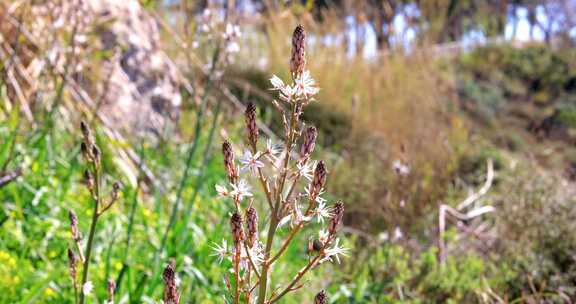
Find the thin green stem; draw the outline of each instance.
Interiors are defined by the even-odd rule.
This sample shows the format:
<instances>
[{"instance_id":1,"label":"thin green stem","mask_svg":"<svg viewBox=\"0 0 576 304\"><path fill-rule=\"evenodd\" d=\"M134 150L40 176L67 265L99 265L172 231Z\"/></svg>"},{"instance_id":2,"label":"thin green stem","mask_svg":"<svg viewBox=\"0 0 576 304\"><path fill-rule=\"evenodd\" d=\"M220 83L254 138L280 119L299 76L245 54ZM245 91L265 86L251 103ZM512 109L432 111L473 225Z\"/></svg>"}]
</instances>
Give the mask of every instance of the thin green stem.
<instances>
[{"instance_id":1,"label":"thin green stem","mask_svg":"<svg viewBox=\"0 0 576 304\"><path fill-rule=\"evenodd\" d=\"M94 190L94 206L92 220L90 228L87 246L84 254L85 258L83 265L83 269L82 280L80 287L81 290L80 295L80 304L84 303L85 296L83 288L86 283L88 279L90 259L92 250L95 233L99 216L100 192L101 181L100 170L93 164L94 168L95 187Z\"/></svg>"}]
</instances>

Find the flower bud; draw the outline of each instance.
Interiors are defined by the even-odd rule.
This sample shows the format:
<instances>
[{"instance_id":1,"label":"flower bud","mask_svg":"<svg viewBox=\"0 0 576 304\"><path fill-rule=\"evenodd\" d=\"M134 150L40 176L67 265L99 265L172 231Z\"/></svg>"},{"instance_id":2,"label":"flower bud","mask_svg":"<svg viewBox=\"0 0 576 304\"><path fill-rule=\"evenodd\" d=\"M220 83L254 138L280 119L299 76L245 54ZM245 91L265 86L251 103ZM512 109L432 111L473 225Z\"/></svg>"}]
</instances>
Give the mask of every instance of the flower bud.
<instances>
[{"instance_id":1,"label":"flower bud","mask_svg":"<svg viewBox=\"0 0 576 304\"><path fill-rule=\"evenodd\" d=\"M81 151L82 155L87 162L91 162L93 158L92 159L91 149L89 149L86 143L87 142L82 142L80 148L81 146Z\"/></svg>"},{"instance_id":2,"label":"flower bud","mask_svg":"<svg viewBox=\"0 0 576 304\"><path fill-rule=\"evenodd\" d=\"M227 175L230 182L234 184L236 183L238 176L237 168L236 167L234 163L234 153L233 153L231 144L227 141L223 141L225 142L222 145L222 150L224 158L224 164Z\"/></svg>"},{"instance_id":3,"label":"flower bud","mask_svg":"<svg viewBox=\"0 0 576 304\"><path fill-rule=\"evenodd\" d=\"M327 296L324 290L322 290L315 296L315 300L314 303L317 304L326 304L327 302Z\"/></svg>"},{"instance_id":4,"label":"flower bud","mask_svg":"<svg viewBox=\"0 0 576 304\"><path fill-rule=\"evenodd\" d=\"M87 187L89 191L93 191L94 185L94 179L91 172L89 170L85 170L84 173L84 182Z\"/></svg>"},{"instance_id":5,"label":"flower bud","mask_svg":"<svg viewBox=\"0 0 576 304\"><path fill-rule=\"evenodd\" d=\"M327 172L324 161L319 161L317 165L316 166L309 194L309 200L314 201L319 194L322 188L323 188L326 181Z\"/></svg>"},{"instance_id":6,"label":"flower bud","mask_svg":"<svg viewBox=\"0 0 576 304\"><path fill-rule=\"evenodd\" d=\"M250 247L252 247L256 240L258 235L258 216L255 208L254 208L251 203L250 205L246 210L245 218L246 218L248 234L248 240Z\"/></svg>"},{"instance_id":7,"label":"flower bud","mask_svg":"<svg viewBox=\"0 0 576 304\"><path fill-rule=\"evenodd\" d=\"M111 197L111 201L114 202L118 199L119 195L119 193L121 186L120 182L117 181L113 183L112 188Z\"/></svg>"},{"instance_id":8,"label":"flower bud","mask_svg":"<svg viewBox=\"0 0 576 304\"><path fill-rule=\"evenodd\" d=\"M306 34L302 25L298 25L295 29L293 33L292 42L292 51L290 61L290 72L295 76L301 75L304 70L305 64L305 44Z\"/></svg>"},{"instance_id":9,"label":"flower bud","mask_svg":"<svg viewBox=\"0 0 576 304\"><path fill-rule=\"evenodd\" d=\"M91 133L89 128L88 127L87 123L83 121L80 122L81 131L85 140L90 138L91 137Z\"/></svg>"},{"instance_id":10,"label":"flower bud","mask_svg":"<svg viewBox=\"0 0 576 304\"><path fill-rule=\"evenodd\" d=\"M258 139L259 132L256 121L256 108L254 104L250 102L247 106L245 112L246 128L247 126L248 138L250 143L255 150L256 146Z\"/></svg>"},{"instance_id":11,"label":"flower bud","mask_svg":"<svg viewBox=\"0 0 576 304\"><path fill-rule=\"evenodd\" d=\"M243 225L242 217L236 211L232 216L230 222L232 234L235 246L238 248L238 244L242 241L244 240L244 234L242 225Z\"/></svg>"},{"instance_id":12,"label":"flower bud","mask_svg":"<svg viewBox=\"0 0 576 304\"><path fill-rule=\"evenodd\" d=\"M334 205L333 211L333 215L330 221L328 229L330 234L335 234L338 228L338 227L342 221L343 216L344 212L344 206L343 202L339 201Z\"/></svg>"},{"instance_id":13,"label":"flower bud","mask_svg":"<svg viewBox=\"0 0 576 304\"><path fill-rule=\"evenodd\" d=\"M69 210L70 227L73 240L78 241L79 239L78 224L78 220L76 214L71 210Z\"/></svg>"},{"instance_id":14,"label":"flower bud","mask_svg":"<svg viewBox=\"0 0 576 304\"><path fill-rule=\"evenodd\" d=\"M303 137L303 145L302 143L300 154L301 158L303 158L309 156L313 151L315 147L315 144L317 135L317 131L315 127L312 126L307 128L304 132Z\"/></svg>"},{"instance_id":15,"label":"flower bud","mask_svg":"<svg viewBox=\"0 0 576 304\"><path fill-rule=\"evenodd\" d=\"M165 268L163 272L163 278L165 286L164 293L164 297L163 299L165 304L179 304L179 295L176 287L175 276L174 266L172 264L168 264Z\"/></svg>"},{"instance_id":16,"label":"flower bud","mask_svg":"<svg viewBox=\"0 0 576 304\"><path fill-rule=\"evenodd\" d=\"M92 145L92 154L96 167L99 167L101 162L101 152L99 148L95 145Z\"/></svg>"},{"instance_id":17,"label":"flower bud","mask_svg":"<svg viewBox=\"0 0 576 304\"><path fill-rule=\"evenodd\" d=\"M69 248L67 252L68 253L69 267L70 275L72 279L74 284L76 284L77 270L76 266L77 264L77 259L73 251Z\"/></svg>"}]
</instances>

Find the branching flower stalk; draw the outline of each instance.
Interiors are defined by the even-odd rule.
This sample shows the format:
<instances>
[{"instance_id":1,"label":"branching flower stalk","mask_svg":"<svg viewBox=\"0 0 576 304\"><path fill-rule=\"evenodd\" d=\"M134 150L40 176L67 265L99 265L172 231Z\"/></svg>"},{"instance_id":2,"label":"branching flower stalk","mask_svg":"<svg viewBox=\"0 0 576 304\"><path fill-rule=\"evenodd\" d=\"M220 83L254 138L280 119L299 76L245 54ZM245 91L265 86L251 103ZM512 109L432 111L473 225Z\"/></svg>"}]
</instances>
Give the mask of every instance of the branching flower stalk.
<instances>
[{"instance_id":1,"label":"branching flower stalk","mask_svg":"<svg viewBox=\"0 0 576 304\"><path fill-rule=\"evenodd\" d=\"M84 174L84 182L92 197L93 201L93 214L85 250L83 254L81 249L82 245L82 238L78 228L78 219L76 215L73 211L69 211L70 224L72 238L79 253L81 262L83 263L82 270L81 283L78 287L76 276L76 269L77 259L72 248L68 251L70 274L72 278L74 291L75 295L80 295L75 297L75 303L84 303L86 295L92 288L92 283L88 280L89 274L90 259L92 251L97 224L101 215L112 207L119 197L120 187L120 183L116 182L112 185L112 189L108 198L106 200L102 193L102 182L101 151L96 144L93 136L86 123L82 122L81 125L83 140L81 144L81 152L87 164L87 168ZM80 287L80 293L77 292Z\"/></svg>"},{"instance_id":2,"label":"branching flower stalk","mask_svg":"<svg viewBox=\"0 0 576 304\"><path fill-rule=\"evenodd\" d=\"M290 63L292 84L285 84L277 75L271 78L272 89L279 93L279 100L272 103L282 115L285 140L281 151L268 139L265 147L259 144L259 131L256 123L257 109L253 104L247 104L245 118L247 134L246 139L247 143L245 151L237 164L232 144L226 140L222 146L225 168L231 189L221 185L216 185L216 190L221 196L231 198L234 204L234 209L230 221L233 247L228 249L226 240L213 248L220 261L228 258L232 263L231 271L234 276L234 284L230 284L230 278L225 278L229 294L226 302L269 304L276 302L289 293L299 289L303 286L301 280L307 272L325 261L333 261L340 262L340 255L346 255L348 249L340 247L337 237L338 228L342 222L344 207L342 202L335 203L332 208L328 208L323 195L328 172L324 161L314 162L310 159L315 147L317 132L315 127L307 127L299 120L306 105L313 101L319 90L305 67L305 31L300 25L294 30ZM272 265L280 259L304 227L313 224L315 218L321 226L317 239L310 240L308 253L309 259L290 281L284 283L282 287L269 293ZM259 216L251 198L248 204L244 199L253 196L245 178L241 178L241 174L251 176L259 181L267 203L259 205L266 210L267 232L264 242L259 239ZM276 251L275 240L286 225L288 230ZM322 292L315 297L315 303L326 303L326 294ZM301 204L306 206L301 210Z\"/></svg>"}]
</instances>

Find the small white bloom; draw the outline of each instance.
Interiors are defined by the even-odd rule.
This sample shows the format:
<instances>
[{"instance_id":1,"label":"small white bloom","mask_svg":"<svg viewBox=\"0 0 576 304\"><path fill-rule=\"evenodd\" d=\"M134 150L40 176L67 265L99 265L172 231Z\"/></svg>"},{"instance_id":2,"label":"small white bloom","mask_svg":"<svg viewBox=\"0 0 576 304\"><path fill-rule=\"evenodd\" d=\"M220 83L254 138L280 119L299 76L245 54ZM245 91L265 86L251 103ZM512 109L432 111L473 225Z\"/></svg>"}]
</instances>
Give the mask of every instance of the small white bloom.
<instances>
[{"instance_id":1,"label":"small white bloom","mask_svg":"<svg viewBox=\"0 0 576 304\"><path fill-rule=\"evenodd\" d=\"M328 218L332 216L331 212L330 214L330 209L327 207L325 202L323 200L321 203L320 201L314 212L314 215L317 217L318 223L324 223L325 218Z\"/></svg>"},{"instance_id":2,"label":"small white bloom","mask_svg":"<svg viewBox=\"0 0 576 304\"><path fill-rule=\"evenodd\" d=\"M319 232L319 242L320 240L323 244L328 241L330 235L328 231L327 230L321 229Z\"/></svg>"},{"instance_id":3,"label":"small white bloom","mask_svg":"<svg viewBox=\"0 0 576 304\"><path fill-rule=\"evenodd\" d=\"M398 226L397 226L394 231L393 238L393 240L398 240L402 238L403 238L403 233L400 227Z\"/></svg>"},{"instance_id":4,"label":"small white bloom","mask_svg":"<svg viewBox=\"0 0 576 304\"><path fill-rule=\"evenodd\" d=\"M274 74L270 81L273 87L272 90L276 90L280 91L280 98L285 101L287 102L291 100L293 95L297 92L297 88L286 84L277 76L275 75Z\"/></svg>"},{"instance_id":5,"label":"small white bloom","mask_svg":"<svg viewBox=\"0 0 576 304\"><path fill-rule=\"evenodd\" d=\"M246 150L243 155L240 159L240 163L242 164L241 170L244 171L248 170L253 174L251 175L256 175L258 168L260 168L264 167L264 163L263 162L259 160L261 153L259 152L255 153L257 154L252 154L250 151Z\"/></svg>"},{"instance_id":6,"label":"small white bloom","mask_svg":"<svg viewBox=\"0 0 576 304\"><path fill-rule=\"evenodd\" d=\"M91 281L87 281L82 287L82 291L84 295L89 295L93 288L93 285Z\"/></svg>"},{"instance_id":7,"label":"small white bloom","mask_svg":"<svg viewBox=\"0 0 576 304\"><path fill-rule=\"evenodd\" d=\"M326 199L325 199L321 197L324 193L325 192L324 188L321 188L317 196L316 197L315 201L320 204L326 202ZM306 197L310 198L310 193L311 185L309 185L305 187Z\"/></svg>"},{"instance_id":8,"label":"small white bloom","mask_svg":"<svg viewBox=\"0 0 576 304\"><path fill-rule=\"evenodd\" d=\"M274 74L270 80L270 81L273 87L272 89L275 90L280 90L285 87L285 85L281 78L275 75Z\"/></svg>"},{"instance_id":9,"label":"small white bloom","mask_svg":"<svg viewBox=\"0 0 576 304\"><path fill-rule=\"evenodd\" d=\"M249 258L253 259L252 260L252 261L257 267L261 265L264 260L263 246L260 242L256 242L253 247L248 249L248 251L247 252L243 246L242 248L241 255L241 259L245 261L247 265L249 262L250 264ZM249 253L249 257L248 256Z\"/></svg>"},{"instance_id":10,"label":"small white bloom","mask_svg":"<svg viewBox=\"0 0 576 304\"><path fill-rule=\"evenodd\" d=\"M232 185L232 190L229 194L233 196L237 196L240 201L245 197L252 197L253 195L250 191L250 187L245 180L240 180L237 185Z\"/></svg>"},{"instance_id":11,"label":"small white bloom","mask_svg":"<svg viewBox=\"0 0 576 304\"><path fill-rule=\"evenodd\" d=\"M300 175L306 178L307 180L312 181L313 177L314 168L316 167L316 161L312 162L306 162L305 164L297 163L297 169Z\"/></svg>"},{"instance_id":12,"label":"small white bloom","mask_svg":"<svg viewBox=\"0 0 576 304\"><path fill-rule=\"evenodd\" d=\"M218 257L218 263L220 263L227 257L229 253L228 248L227 241L223 239L222 241L222 245L216 244L218 243L213 243L213 246L211 247L214 252L211 256L215 256Z\"/></svg>"},{"instance_id":13,"label":"small white bloom","mask_svg":"<svg viewBox=\"0 0 576 304\"><path fill-rule=\"evenodd\" d=\"M333 262L335 259L338 264L340 264L340 259L339 255L345 256L349 256L348 255L349 248L340 247L339 244L339 239L336 239L334 244L333 247L325 250L326 258L322 260L329 260Z\"/></svg>"},{"instance_id":14,"label":"small white bloom","mask_svg":"<svg viewBox=\"0 0 576 304\"><path fill-rule=\"evenodd\" d=\"M403 162L399 160L395 160L393 163L393 168L396 173L401 176L405 176L409 174L410 172L410 166L406 164L402 163Z\"/></svg>"},{"instance_id":15,"label":"small white bloom","mask_svg":"<svg viewBox=\"0 0 576 304\"><path fill-rule=\"evenodd\" d=\"M230 193L229 193L228 189L224 186L217 184L216 183L215 187L218 194L220 196L224 197L229 196Z\"/></svg>"},{"instance_id":16,"label":"small white bloom","mask_svg":"<svg viewBox=\"0 0 576 304\"><path fill-rule=\"evenodd\" d=\"M304 71L295 81L295 92L297 96L307 98L316 94L319 92L319 88L315 87L315 80L310 76L310 72L308 71Z\"/></svg>"},{"instance_id":17,"label":"small white bloom","mask_svg":"<svg viewBox=\"0 0 576 304\"><path fill-rule=\"evenodd\" d=\"M281 149L276 145L274 145L271 139L267 139L266 147L266 151L270 156L274 157L281 152Z\"/></svg>"},{"instance_id":18,"label":"small white bloom","mask_svg":"<svg viewBox=\"0 0 576 304\"><path fill-rule=\"evenodd\" d=\"M226 52L231 54L234 53L238 53L240 50L239 44L237 42L233 41L226 44Z\"/></svg>"}]
</instances>

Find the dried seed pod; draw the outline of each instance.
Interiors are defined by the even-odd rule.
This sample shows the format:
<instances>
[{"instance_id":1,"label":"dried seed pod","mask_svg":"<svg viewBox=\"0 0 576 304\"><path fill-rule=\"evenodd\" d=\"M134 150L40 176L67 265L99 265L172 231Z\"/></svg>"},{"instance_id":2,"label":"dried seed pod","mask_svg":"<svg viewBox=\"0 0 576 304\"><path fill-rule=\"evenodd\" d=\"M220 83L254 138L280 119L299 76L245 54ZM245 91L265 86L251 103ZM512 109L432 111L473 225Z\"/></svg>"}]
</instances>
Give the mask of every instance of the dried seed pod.
<instances>
[{"instance_id":1,"label":"dried seed pod","mask_svg":"<svg viewBox=\"0 0 576 304\"><path fill-rule=\"evenodd\" d=\"M256 107L251 101L247 106L245 112L245 117L246 125L248 136L249 141L253 148L254 148L255 150L258 139L259 132L256 121Z\"/></svg>"},{"instance_id":2,"label":"dried seed pod","mask_svg":"<svg viewBox=\"0 0 576 304\"><path fill-rule=\"evenodd\" d=\"M302 143L300 154L301 158L303 158L309 156L313 151L315 147L315 144L317 135L317 131L315 127L313 126L312 126L307 128L304 132L303 137L303 145Z\"/></svg>"},{"instance_id":3,"label":"dried seed pod","mask_svg":"<svg viewBox=\"0 0 576 304\"><path fill-rule=\"evenodd\" d=\"M334 205L333 210L333 215L330 221L328 229L330 234L334 235L337 231L338 227L342 221L343 216L344 212L344 206L343 202L339 201Z\"/></svg>"},{"instance_id":4,"label":"dried seed pod","mask_svg":"<svg viewBox=\"0 0 576 304\"><path fill-rule=\"evenodd\" d=\"M238 178L238 174L237 169L234 163L234 153L233 153L231 144L227 141L223 141L225 142L222 145L222 150L224 158L224 162L225 170L226 170L229 181L233 184L235 184Z\"/></svg>"},{"instance_id":5,"label":"dried seed pod","mask_svg":"<svg viewBox=\"0 0 576 304\"><path fill-rule=\"evenodd\" d=\"M315 169L313 179L310 187L311 187L309 194L309 198L311 201L315 201L321 190L323 188L326 181L327 172L326 167L324 161L319 161Z\"/></svg>"},{"instance_id":6,"label":"dried seed pod","mask_svg":"<svg viewBox=\"0 0 576 304\"><path fill-rule=\"evenodd\" d=\"M236 211L232 216L230 222L233 238L235 246L237 247L240 242L244 240L244 233L242 225L243 225L243 221L241 216Z\"/></svg>"},{"instance_id":7,"label":"dried seed pod","mask_svg":"<svg viewBox=\"0 0 576 304\"><path fill-rule=\"evenodd\" d=\"M306 34L304 29L302 25L298 25L295 29L293 33L292 40L292 51L290 61L290 71L295 77L299 75L304 71L305 63L305 44Z\"/></svg>"},{"instance_id":8,"label":"dried seed pod","mask_svg":"<svg viewBox=\"0 0 576 304\"><path fill-rule=\"evenodd\" d=\"M178 291L176 287L175 276L174 266L170 262L165 268L163 272L163 278L165 286L164 291L164 295L163 299L165 304L179 304L179 296Z\"/></svg>"},{"instance_id":9,"label":"dried seed pod","mask_svg":"<svg viewBox=\"0 0 576 304\"><path fill-rule=\"evenodd\" d=\"M249 244L251 248L257 239L258 235L258 217L256 209L250 203L250 206L246 209L245 216L247 224L248 236L248 244Z\"/></svg>"},{"instance_id":10,"label":"dried seed pod","mask_svg":"<svg viewBox=\"0 0 576 304\"><path fill-rule=\"evenodd\" d=\"M324 290L321 290L315 297L315 304L326 304L327 302L327 296Z\"/></svg>"},{"instance_id":11,"label":"dried seed pod","mask_svg":"<svg viewBox=\"0 0 576 304\"><path fill-rule=\"evenodd\" d=\"M72 236L72 238L74 241L78 241L79 239L78 224L78 220L76 214L71 210L69 210L70 227Z\"/></svg>"}]
</instances>

